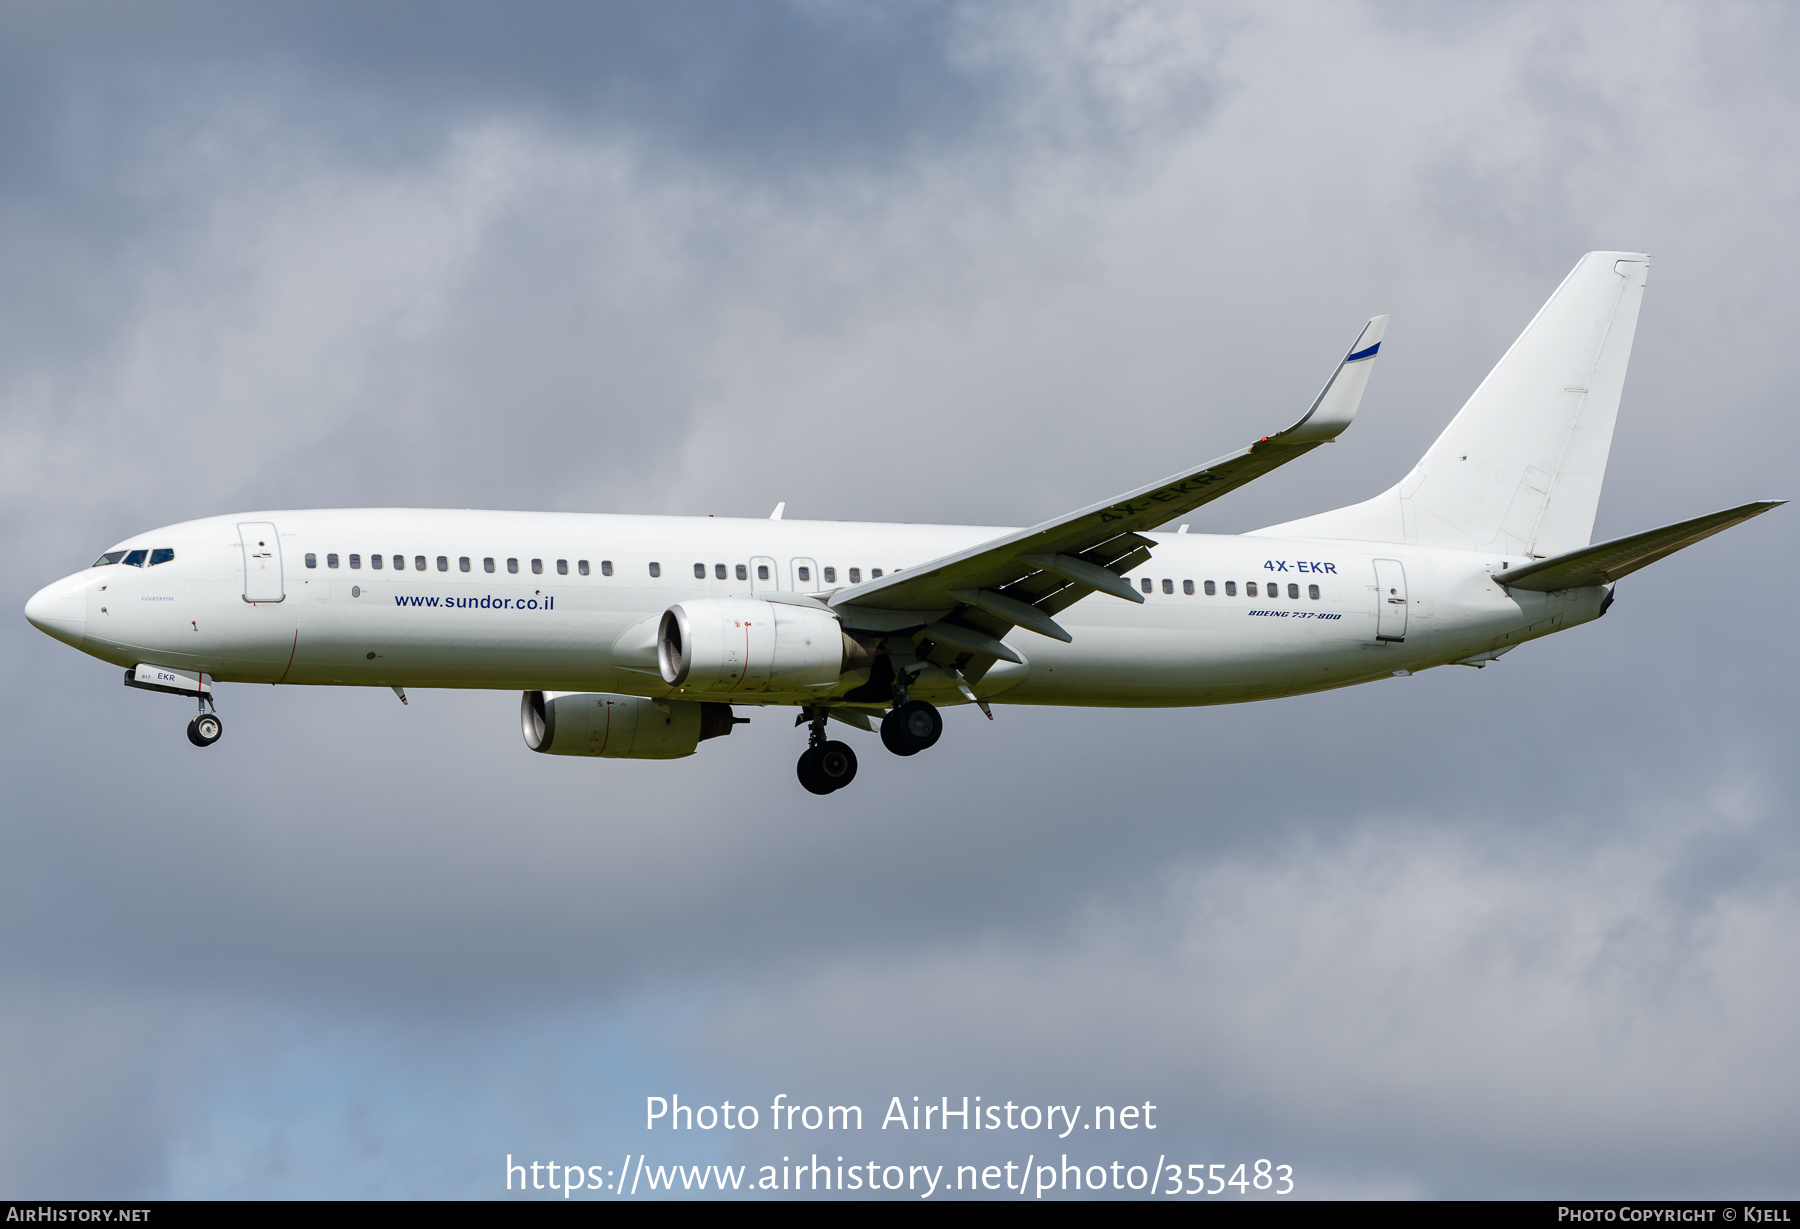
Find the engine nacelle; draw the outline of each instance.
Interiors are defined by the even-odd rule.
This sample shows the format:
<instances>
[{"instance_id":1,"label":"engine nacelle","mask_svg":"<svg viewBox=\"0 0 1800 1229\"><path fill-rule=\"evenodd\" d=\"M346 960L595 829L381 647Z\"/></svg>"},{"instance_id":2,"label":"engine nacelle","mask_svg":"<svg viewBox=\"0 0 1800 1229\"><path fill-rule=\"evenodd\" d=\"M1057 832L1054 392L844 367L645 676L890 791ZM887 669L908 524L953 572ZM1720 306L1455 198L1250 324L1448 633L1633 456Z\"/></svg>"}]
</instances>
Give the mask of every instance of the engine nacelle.
<instances>
[{"instance_id":1,"label":"engine nacelle","mask_svg":"<svg viewBox=\"0 0 1800 1229\"><path fill-rule=\"evenodd\" d=\"M835 685L845 667L846 638L836 617L824 609L743 598L697 600L672 606L662 616L658 639L658 662L663 680L690 693L753 693L801 691Z\"/></svg>"},{"instance_id":2,"label":"engine nacelle","mask_svg":"<svg viewBox=\"0 0 1800 1229\"><path fill-rule=\"evenodd\" d=\"M729 734L736 721L728 704L690 701L655 701L640 697L602 693L565 693L528 691L523 693L521 711L523 736L528 747L540 753L618 758L672 759L693 755L700 740Z\"/></svg>"}]
</instances>

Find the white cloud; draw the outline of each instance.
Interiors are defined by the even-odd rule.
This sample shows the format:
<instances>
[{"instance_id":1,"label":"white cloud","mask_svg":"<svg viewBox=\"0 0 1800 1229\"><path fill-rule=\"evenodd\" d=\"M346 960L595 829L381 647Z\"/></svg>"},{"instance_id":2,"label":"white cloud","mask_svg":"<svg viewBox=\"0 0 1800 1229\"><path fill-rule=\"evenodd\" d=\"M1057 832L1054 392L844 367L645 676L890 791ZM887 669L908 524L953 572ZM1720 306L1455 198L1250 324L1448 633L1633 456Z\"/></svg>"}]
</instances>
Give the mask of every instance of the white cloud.
<instances>
[{"instance_id":1,"label":"white cloud","mask_svg":"<svg viewBox=\"0 0 1800 1229\"><path fill-rule=\"evenodd\" d=\"M1698 839L1752 828L1765 837L1780 821L1765 809L1747 822L1730 799L1708 798L1623 820L1587 848L1560 832L1458 827L1419 816L1346 820L1340 834L1289 838L1245 855L1190 862L1083 908L1046 934L967 935L929 948L855 955L750 991L708 1024L720 1063L743 1072L805 1073L809 1084L911 1094L1113 1103L1148 1097L1165 1105L1166 1144L1302 1156L1324 1171L1349 1168L1438 1195L1555 1189L1572 1194L1680 1193L1697 1173L1779 1173L1794 1127L1800 1072L1783 1039L1800 998L1799 901L1785 877L1732 884L1697 900L1671 888ZM992 1147L972 1136L943 1145L960 1155Z\"/></svg>"},{"instance_id":2,"label":"white cloud","mask_svg":"<svg viewBox=\"0 0 1800 1229\"><path fill-rule=\"evenodd\" d=\"M207 761L205 805L166 781L180 723L21 625L0 640L27 703L7 723L9 1004L23 1004L9 1105L57 1091L69 1115L52 1133L0 1121L15 1168L153 1187L166 1154L184 1193L269 1174L283 1113L307 1120L288 1190L338 1164L364 1136L340 1109L364 1103L387 1153L451 1142L417 1123L462 1120L424 1092L435 1072L468 1065L467 1106L501 1095L485 1050L531 1038L597 1090L673 1035L691 1047L657 1068L880 1087L1066 1081L1089 1096L1170 1095L1195 1140L1291 1146L1337 1191L1494 1191L1502 1153L1543 1192L1674 1172L1695 1191L1787 1174L1796 1077L1780 1025L1795 1006L1794 898L1787 886L1791 669L1764 648L1784 641L1793 530L1771 516L1630 581L1607 621L1474 672L1247 710L1173 714L1007 713L904 765L870 754L848 810L796 806L783 713L677 766L542 763L513 744L512 696L230 695L231 740ZM420 118L415 99L339 95L303 74L122 77L129 115L98 101L66 123L67 204L0 197L0 317L31 326L0 345L0 496L15 599L140 526L249 505L401 503L639 510L918 520L1029 521L1235 446L1289 421L1366 314L1395 312L1384 364L1351 437L1197 517L1201 528L1247 528L1364 496L1398 476L1586 247L1645 245L1658 255L1602 521L1624 532L1781 489L1796 431L1785 409L1794 177L1788 19L1768 8L1310 6L1037 5L963 10L949 56L989 103L956 134L903 135L877 157L729 161L601 113L578 123L513 106ZM345 115L415 135L392 150L346 137ZM518 1130L616 1129L523 1105ZM426 1063L408 1049L445 1020L467 1032ZM101 1124L141 1088L139 1124L115 1140ZM379 1166L339 1170L337 1190L381 1189ZM338 1071L396 1070L367 1094ZM543 1040L545 1003L580 1018ZM58 1024L113 1013L118 1034Z\"/></svg>"}]
</instances>

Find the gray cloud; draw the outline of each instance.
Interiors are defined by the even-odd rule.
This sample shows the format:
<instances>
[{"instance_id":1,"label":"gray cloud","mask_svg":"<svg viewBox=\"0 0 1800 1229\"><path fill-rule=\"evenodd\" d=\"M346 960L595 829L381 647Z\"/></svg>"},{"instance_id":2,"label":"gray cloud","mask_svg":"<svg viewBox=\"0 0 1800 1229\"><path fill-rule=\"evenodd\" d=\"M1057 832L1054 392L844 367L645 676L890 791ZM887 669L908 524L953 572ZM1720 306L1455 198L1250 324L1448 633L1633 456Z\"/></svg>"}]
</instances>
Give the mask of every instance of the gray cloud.
<instances>
[{"instance_id":1,"label":"gray cloud","mask_svg":"<svg viewBox=\"0 0 1800 1229\"><path fill-rule=\"evenodd\" d=\"M1785 490L1793 212L1791 20L1782 10L1514 6L1187 10L1071 5L901 11L554 9L504 29L485 13L175 10L130 29L85 10L7 19L12 157L0 171L0 485L13 605L127 531L237 507L404 504L683 512L1009 523L1027 522L1237 446L1290 420L1367 314L1395 314L1363 418L1345 441L1195 516L1197 530L1238 531L1367 496L1405 471L1582 250L1641 245L1657 255L1598 532L1615 535ZM853 797L802 803L790 775L796 739L778 711L679 765L559 763L518 746L512 695L227 689L228 739L197 761L174 709L13 621L0 646L26 704L6 720L0 978L22 1041L0 1067L9 1105L56 1100L55 1129L5 1120L0 1173L25 1193L489 1193L495 1156L527 1147L631 1151L636 1098L667 1086L863 1097L985 1086L1012 1096L1167 1098L1171 1137L1196 1150L1285 1149L1319 1192L1686 1193L1791 1189L1792 1069L1772 1024L1793 1009L1792 671L1779 656L1795 531L1779 512L1627 580L1607 620L1472 669L1251 708L1166 712L958 711L929 763L868 753Z\"/></svg>"}]
</instances>

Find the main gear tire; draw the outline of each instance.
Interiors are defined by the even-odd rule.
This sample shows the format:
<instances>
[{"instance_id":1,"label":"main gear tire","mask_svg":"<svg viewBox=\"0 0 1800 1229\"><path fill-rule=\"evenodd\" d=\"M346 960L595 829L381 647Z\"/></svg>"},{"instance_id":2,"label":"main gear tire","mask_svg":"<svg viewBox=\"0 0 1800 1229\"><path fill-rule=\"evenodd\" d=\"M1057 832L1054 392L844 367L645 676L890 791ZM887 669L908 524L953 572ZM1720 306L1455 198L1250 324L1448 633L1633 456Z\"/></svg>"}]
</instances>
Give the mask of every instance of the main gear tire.
<instances>
[{"instance_id":1,"label":"main gear tire","mask_svg":"<svg viewBox=\"0 0 1800 1229\"><path fill-rule=\"evenodd\" d=\"M830 794L834 787L819 774L817 762L817 748L809 748L801 754L797 763L797 776L804 789L816 795Z\"/></svg>"},{"instance_id":2,"label":"main gear tire","mask_svg":"<svg viewBox=\"0 0 1800 1229\"><path fill-rule=\"evenodd\" d=\"M942 717L934 705L918 700L913 700L893 710L884 717L881 724L881 737L884 745L896 755L909 756L931 747L938 741L943 729Z\"/></svg>"},{"instance_id":3,"label":"main gear tire","mask_svg":"<svg viewBox=\"0 0 1800 1229\"><path fill-rule=\"evenodd\" d=\"M828 784L831 790L842 789L854 780L858 767L857 758L852 748L844 742L831 739L813 751L815 770L819 779Z\"/></svg>"},{"instance_id":4,"label":"main gear tire","mask_svg":"<svg viewBox=\"0 0 1800 1229\"><path fill-rule=\"evenodd\" d=\"M808 749L801 755L797 764L797 775L800 782L808 791L818 795L828 794L849 784L855 777L857 770L857 759L853 750L844 742L833 740Z\"/></svg>"}]
</instances>

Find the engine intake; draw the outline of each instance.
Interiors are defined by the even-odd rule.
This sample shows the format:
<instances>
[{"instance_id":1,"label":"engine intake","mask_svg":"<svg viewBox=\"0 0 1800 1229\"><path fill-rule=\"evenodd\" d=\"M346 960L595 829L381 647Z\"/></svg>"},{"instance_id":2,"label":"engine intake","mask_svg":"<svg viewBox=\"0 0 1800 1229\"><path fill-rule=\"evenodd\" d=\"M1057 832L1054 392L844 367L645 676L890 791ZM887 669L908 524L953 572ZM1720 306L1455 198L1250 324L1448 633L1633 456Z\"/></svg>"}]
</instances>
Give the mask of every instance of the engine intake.
<instances>
[{"instance_id":1,"label":"engine intake","mask_svg":"<svg viewBox=\"0 0 1800 1229\"><path fill-rule=\"evenodd\" d=\"M617 758L673 759L693 755L700 740L727 735L738 721L728 704L690 701L653 701L647 698L603 693L567 693L524 691L521 708L522 731L527 747L539 753Z\"/></svg>"},{"instance_id":2,"label":"engine intake","mask_svg":"<svg viewBox=\"0 0 1800 1229\"><path fill-rule=\"evenodd\" d=\"M851 666L867 650L847 637L834 614L819 608L743 598L697 600L672 606L662 616L658 638L658 663L663 681L692 693L753 693L802 691L835 685L849 660Z\"/></svg>"}]
</instances>

